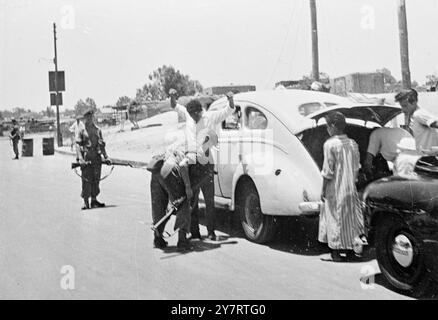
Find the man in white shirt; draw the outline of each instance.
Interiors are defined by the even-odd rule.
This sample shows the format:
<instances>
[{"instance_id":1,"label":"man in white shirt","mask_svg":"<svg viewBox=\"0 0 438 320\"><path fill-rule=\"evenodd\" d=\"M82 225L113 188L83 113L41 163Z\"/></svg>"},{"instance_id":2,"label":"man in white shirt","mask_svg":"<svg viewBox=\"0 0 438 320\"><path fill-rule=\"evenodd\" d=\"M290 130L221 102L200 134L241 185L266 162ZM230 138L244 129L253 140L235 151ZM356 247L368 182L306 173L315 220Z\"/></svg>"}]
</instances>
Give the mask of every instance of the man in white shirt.
<instances>
[{"instance_id":1,"label":"man in white shirt","mask_svg":"<svg viewBox=\"0 0 438 320\"><path fill-rule=\"evenodd\" d=\"M82 121L81 122L82 116L78 115L76 118L76 121L69 127L69 131L74 135L72 139L71 147L73 150L73 147L75 144L76 139L79 133L82 129L85 129L85 127Z\"/></svg>"},{"instance_id":2,"label":"man in white shirt","mask_svg":"<svg viewBox=\"0 0 438 320\"><path fill-rule=\"evenodd\" d=\"M365 164L365 170L368 176L374 179L385 175L389 175L389 169L386 163L386 161L394 162L398 154L398 148L397 146L403 138L412 138L411 134L402 128L389 128L383 127L374 130L370 135ZM379 168L379 163L384 164ZM384 159L379 159L381 157Z\"/></svg>"},{"instance_id":3,"label":"man in white shirt","mask_svg":"<svg viewBox=\"0 0 438 320\"><path fill-rule=\"evenodd\" d=\"M190 176L203 176L207 175L211 177L204 182L198 190L194 190L194 196L197 198L201 189L202 191L206 205L206 221L209 240L216 240L215 230L214 203L214 161L210 149L206 150L204 155L199 155L197 151L202 145L208 132L212 131L216 132L218 125L234 112L234 108L233 93L228 93L227 96L229 103L228 107L220 110L210 111L204 111L200 102L196 99L191 100L185 107L181 105L177 104L177 93L175 89L170 89L169 94L170 96L171 106L186 122L185 133L189 160L193 166L191 166ZM195 202L192 214L191 233L193 238L201 238L199 229L198 204Z\"/></svg>"},{"instance_id":4,"label":"man in white shirt","mask_svg":"<svg viewBox=\"0 0 438 320\"><path fill-rule=\"evenodd\" d=\"M417 91L413 89L409 89L398 93L395 97L395 101L399 103L405 116L405 125L411 132L416 141L416 146L418 151L421 152L425 150L429 150L433 146L438 146L438 131L436 130L438 127L438 118L429 112L420 108L418 105L418 95Z\"/></svg>"}]
</instances>

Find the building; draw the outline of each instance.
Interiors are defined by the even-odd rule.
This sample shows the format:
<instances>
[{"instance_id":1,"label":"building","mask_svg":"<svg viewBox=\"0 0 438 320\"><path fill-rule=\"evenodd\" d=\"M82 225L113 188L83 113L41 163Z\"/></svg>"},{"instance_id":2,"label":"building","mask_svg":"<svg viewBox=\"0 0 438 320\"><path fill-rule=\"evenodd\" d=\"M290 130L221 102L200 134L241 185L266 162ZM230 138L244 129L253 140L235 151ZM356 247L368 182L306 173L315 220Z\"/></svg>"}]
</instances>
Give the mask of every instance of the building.
<instances>
[{"instance_id":1,"label":"building","mask_svg":"<svg viewBox=\"0 0 438 320\"><path fill-rule=\"evenodd\" d=\"M252 91L256 91L256 86L250 85L229 85L227 86L217 86L211 87L204 89L204 94L209 95L220 95L225 94L231 91L235 93L246 92Z\"/></svg>"},{"instance_id":2,"label":"building","mask_svg":"<svg viewBox=\"0 0 438 320\"><path fill-rule=\"evenodd\" d=\"M282 86L282 87L287 88L292 88L301 84L300 81L296 80L288 80L284 81L280 81L276 83L275 84L275 88Z\"/></svg>"},{"instance_id":3,"label":"building","mask_svg":"<svg viewBox=\"0 0 438 320\"><path fill-rule=\"evenodd\" d=\"M335 94L342 95L346 95L351 92L358 93L378 94L385 92L384 87L384 75L381 73L355 73L336 78L331 81L331 92Z\"/></svg>"}]
</instances>

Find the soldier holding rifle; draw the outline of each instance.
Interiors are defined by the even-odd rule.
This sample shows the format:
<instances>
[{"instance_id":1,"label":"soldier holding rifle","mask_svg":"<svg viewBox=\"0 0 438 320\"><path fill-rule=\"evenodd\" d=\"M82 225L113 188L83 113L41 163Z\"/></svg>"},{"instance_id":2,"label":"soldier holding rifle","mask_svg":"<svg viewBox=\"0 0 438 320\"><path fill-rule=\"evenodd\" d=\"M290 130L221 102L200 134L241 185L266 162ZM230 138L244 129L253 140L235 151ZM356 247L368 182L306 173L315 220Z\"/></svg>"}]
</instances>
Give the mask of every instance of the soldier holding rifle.
<instances>
[{"instance_id":1,"label":"soldier holding rifle","mask_svg":"<svg viewBox=\"0 0 438 320\"><path fill-rule=\"evenodd\" d=\"M93 110L89 109L84 113L85 127L80 129L75 139L76 141L76 152L78 161L81 166L82 176L82 189L81 196L84 202L81 210L92 208L104 207L106 205L98 201L97 198L100 192L99 184L101 177L102 156L103 156L106 164L111 164L105 149L105 143L103 139L101 130L95 124L93 118ZM91 197L91 203L88 201Z\"/></svg>"}]
</instances>

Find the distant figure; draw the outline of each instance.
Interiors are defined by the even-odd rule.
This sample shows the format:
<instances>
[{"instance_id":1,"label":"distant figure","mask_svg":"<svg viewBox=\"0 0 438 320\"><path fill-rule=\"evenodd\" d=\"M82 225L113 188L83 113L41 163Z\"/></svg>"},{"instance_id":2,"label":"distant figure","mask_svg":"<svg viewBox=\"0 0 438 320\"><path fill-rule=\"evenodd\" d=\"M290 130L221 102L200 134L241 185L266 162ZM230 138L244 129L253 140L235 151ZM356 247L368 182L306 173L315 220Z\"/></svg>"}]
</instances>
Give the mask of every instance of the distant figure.
<instances>
[{"instance_id":1,"label":"distant figure","mask_svg":"<svg viewBox=\"0 0 438 320\"><path fill-rule=\"evenodd\" d=\"M323 243L327 243L331 251L331 259L334 261L341 261L345 259L341 254L346 250L347 258L355 259L354 248L354 242L356 238L364 234L364 222L361 210L360 203L355 184L360 166L360 158L358 144L344 133L346 123L344 115L339 112L333 112L326 115L327 129L330 137L324 144L324 159L322 171L323 180L322 199L324 203L320 212L319 231L318 240Z\"/></svg>"},{"instance_id":2,"label":"distant figure","mask_svg":"<svg viewBox=\"0 0 438 320\"><path fill-rule=\"evenodd\" d=\"M78 135L81 130L85 128L83 122L81 121L82 117L81 115L77 115L76 118L75 122L69 127L69 131L71 132L73 136L71 140L72 140L71 146L72 150L76 142L75 142Z\"/></svg>"},{"instance_id":3,"label":"distant figure","mask_svg":"<svg viewBox=\"0 0 438 320\"><path fill-rule=\"evenodd\" d=\"M423 109L418 106L418 95L417 91L413 89L409 89L398 93L395 97L395 101L399 103L405 116L405 124L406 128L413 136L415 138L417 150L421 152L428 150L433 146L438 146L438 117Z\"/></svg>"},{"instance_id":4,"label":"distant figure","mask_svg":"<svg viewBox=\"0 0 438 320\"><path fill-rule=\"evenodd\" d=\"M311 84L310 88L311 90L316 91L325 92L329 92L330 90L330 86L329 86L317 81L315 81Z\"/></svg>"},{"instance_id":5,"label":"distant figure","mask_svg":"<svg viewBox=\"0 0 438 320\"><path fill-rule=\"evenodd\" d=\"M120 128L119 132L123 132L124 130L125 121L128 119L128 115L126 111L122 111L120 114Z\"/></svg>"},{"instance_id":6,"label":"distant figure","mask_svg":"<svg viewBox=\"0 0 438 320\"><path fill-rule=\"evenodd\" d=\"M137 120L138 107L139 107L138 103L136 101L132 101L128 107L127 111L128 117L130 121L133 125L132 130L139 129L139 126Z\"/></svg>"},{"instance_id":7,"label":"distant figure","mask_svg":"<svg viewBox=\"0 0 438 320\"><path fill-rule=\"evenodd\" d=\"M370 135L365 164L365 171L369 181L378 179L385 176L389 176L391 173L387 163L387 161L394 162L398 154L398 145L403 138L412 138L412 134L401 128L389 128L383 127L374 130Z\"/></svg>"},{"instance_id":8,"label":"distant figure","mask_svg":"<svg viewBox=\"0 0 438 320\"><path fill-rule=\"evenodd\" d=\"M19 158L18 144L21 137L20 136L20 129L18 124L16 120L14 119L12 119L12 129L9 136L12 142L14 154L15 154L14 160L18 160Z\"/></svg>"}]
</instances>

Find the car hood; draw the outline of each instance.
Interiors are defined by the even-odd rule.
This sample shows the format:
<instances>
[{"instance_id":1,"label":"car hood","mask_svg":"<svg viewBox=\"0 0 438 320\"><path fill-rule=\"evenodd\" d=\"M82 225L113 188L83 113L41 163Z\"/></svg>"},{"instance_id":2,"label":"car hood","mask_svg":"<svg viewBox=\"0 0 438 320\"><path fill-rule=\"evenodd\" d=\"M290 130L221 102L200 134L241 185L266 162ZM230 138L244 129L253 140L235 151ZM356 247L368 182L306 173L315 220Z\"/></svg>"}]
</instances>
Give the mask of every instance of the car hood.
<instances>
[{"instance_id":1,"label":"car hood","mask_svg":"<svg viewBox=\"0 0 438 320\"><path fill-rule=\"evenodd\" d=\"M321 118L324 118L329 112L338 111L345 115L346 119L355 120L361 120L365 122L372 122L377 124L383 126L402 112L400 106L381 105L359 104L353 104L349 105L341 105L325 108L308 115L303 123L295 132L296 134L316 126Z\"/></svg>"}]
</instances>

